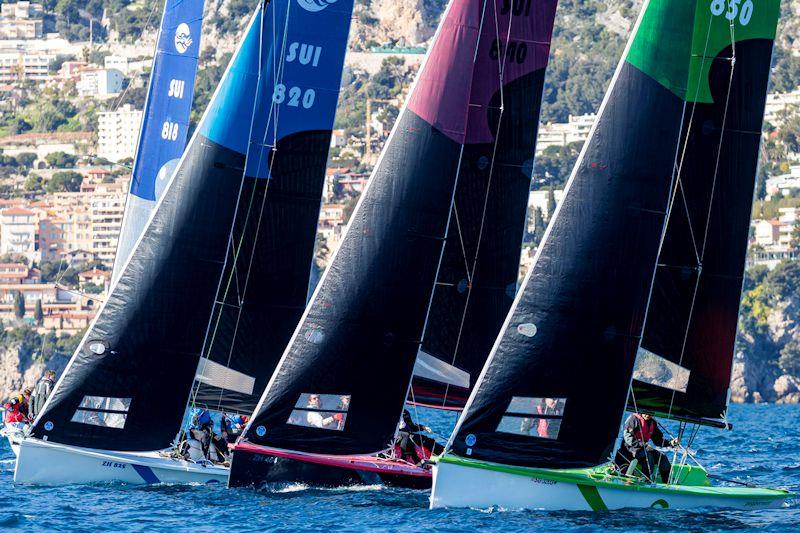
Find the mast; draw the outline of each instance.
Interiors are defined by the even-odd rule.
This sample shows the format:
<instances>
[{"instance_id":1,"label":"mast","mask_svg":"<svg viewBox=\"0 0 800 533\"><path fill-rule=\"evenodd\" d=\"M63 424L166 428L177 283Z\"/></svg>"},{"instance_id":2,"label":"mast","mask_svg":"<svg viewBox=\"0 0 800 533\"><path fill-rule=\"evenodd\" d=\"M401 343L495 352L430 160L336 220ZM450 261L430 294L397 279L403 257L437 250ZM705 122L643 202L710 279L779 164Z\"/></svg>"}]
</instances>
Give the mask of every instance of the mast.
<instances>
[{"instance_id":1,"label":"mast","mask_svg":"<svg viewBox=\"0 0 800 533\"><path fill-rule=\"evenodd\" d=\"M164 7L153 62L128 195L112 273L112 285L117 279L147 221L177 164L186 144L200 45L204 4L204 0L166 0Z\"/></svg>"},{"instance_id":2,"label":"mast","mask_svg":"<svg viewBox=\"0 0 800 533\"><path fill-rule=\"evenodd\" d=\"M508 24L503 13L513 9L514 23L503 31L499 40L484 32L484 49L479 51L473 74L473 98L480 98L480 93L495 93L500 83L495 58L504 58L503 87L490 112L489 129L481 131L473 119L464 147L458 184L452 209L450 226L421 350L416 363L410 401L428 406L449 409L462 408L483 366L516 294L522 242L524 234L544 80L557 1L526 1L496 5L503 24ZM491 3L486 7L484 28L495 28L497 18Z\"/></svg>"},{"instance_id":3,"label":"mast","mask_svg":"<svg viewBox=\"0 0 800 533\"><path fill-rule=\"evenodd\" d=\"M402 110L370 180L352 216L343 240L318 286L242 438L254 444L307 452L332 454L373 453L386 449L392 440L407 395L414 363L420 346L451 217L453 198L463 167L477 163L464 158L466 143L493 144L503 109L501 96L509 85L544 67L547 61L555 2L532 2L530 12L499 14L503 3L480 0L455 0L450 4L406 104ZM526 16L537 21L518 37L528 45L529 55L513 69L502 54L491 56L492 43L507 43L510 27ZM309 397L319 395L322 408L337 411L341 419L334 430L305 425ZM477 68L484 65L493 69L493 76Z\"/></svg>"},{"instance_id":4,"label":"mast","mask_svg":"<svg viewBox=\"0 0 800 533\"><path fill-rule=\"evenodd\" d=\"M695 68L691 38L707 29L707 18L696 16L709 2L674 2L667 0L652 0L646 2L603 102L595 124L567 184L564 197L556 211L479 380L449 442L448 453L497 463L552 468L584 467L605 463L613 450L643 328L657 258L669 206L686 106L686 92L693 79L702 80L703 70Z\"/></svg>"},{"instance_id":5,"label":"mast","mask_svg":"<svg viewBox=\"0 0 800 533\"><path fill-rule=\"evenodd\" d=\"M658 264L648 316L627 408L651 412L661 416L721 427L725 426L735 342L764 111L774 41L780 9L780 0L740 3L728 16L713 5L704 13L711 21L702 66L708 70L708 84L689 91L689 116L683 127L676 191ZM692 52L699 56L705 43L695 36Z\"/></svg>"}]
</instances>

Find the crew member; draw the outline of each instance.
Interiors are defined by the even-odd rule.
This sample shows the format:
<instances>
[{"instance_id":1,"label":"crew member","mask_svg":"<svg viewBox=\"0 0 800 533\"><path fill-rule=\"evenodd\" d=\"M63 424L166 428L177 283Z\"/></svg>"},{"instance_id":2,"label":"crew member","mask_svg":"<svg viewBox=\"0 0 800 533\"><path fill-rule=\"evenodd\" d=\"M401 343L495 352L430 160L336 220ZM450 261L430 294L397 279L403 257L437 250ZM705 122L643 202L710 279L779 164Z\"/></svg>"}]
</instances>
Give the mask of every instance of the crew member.
<instances>
[{"instance_id":1,"label":"crew member","mask_svg":"<svg viewBox=\"0 0 800 533\"><path fill-rule=\"evenodd\" d=\"M652 481L652 467L657 467L662 483L668 483L671 470L671 464L665 455L649 446L650 441L660 447L673 447L679 445L680 441L676 438L668 440L664 437L655 419L649 414L634 413L629 416L624 425L623 436L623 442L615 461L620 468L628 464L635 458L638 462L644 476Z\"/></svg>"}]
</instances>

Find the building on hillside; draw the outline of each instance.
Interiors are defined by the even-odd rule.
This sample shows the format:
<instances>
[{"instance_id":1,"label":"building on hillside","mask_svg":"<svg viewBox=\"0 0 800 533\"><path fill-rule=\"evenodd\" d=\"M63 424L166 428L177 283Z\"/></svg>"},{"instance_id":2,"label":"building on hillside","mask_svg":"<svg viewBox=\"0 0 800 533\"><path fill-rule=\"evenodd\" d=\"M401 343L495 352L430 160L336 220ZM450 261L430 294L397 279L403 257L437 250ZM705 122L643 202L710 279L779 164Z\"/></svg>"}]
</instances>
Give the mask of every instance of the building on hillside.
<instances>
[{"instance_id":1,"label":"building on hillside","mask_svg":"<svg viewBox=\"0 0 800 533\"><path fill-rule=\"evenodd\" d=\"M552 123L542 124L539 128L536 147L536 154L540 153L550 146L565 146L573 142L583 142L587 138L596 118L595 113L577 116L570 115L567 123Z\"/></svg>"},{"instance_id":2,"label":"building on hillside","mask_svg":"<svg viewBox=\"0 0 800 533\"><path fill-rule=\"evenodd\" d=\"M79 286L81 291L86 291L89 284L101 288L103 293L107 292L110 283L111 273L107 271L94 268L93 269L79 273Z\"/></svg>"},{"instance_id":3,"label":"building on hillside","mask_svg":"<svg viewBox=\"0 0 800 533\"><path fill-rule=\"evenodd\" d=\"M754 233L754 243L763 247L768 247L776 245L779 243L781 223L777 219L769 220L758 219L753 221Z\"/></svg>"},{"instance_id":4,"label":"building on hillside","mask_svg":"<svg viewBox=\"0 0 800 533\"><path fill-rule=\"evenodd\" d=\"M116 69L86 69L81 72L80 79L76 84L76 88L80 96L88 97L97 96L111 96L119 94L123 88L124 76L122 72Z\"/></svg>"},{"instance_id":5,"label":"building on hillside","mask_svg":"<svg viewBox=\"0 0 800 533\"><path fill-rule=\"evenodd\" d=\"M39 238L39 252L41 261L55 261L60 259L63 252L69 228L69 223L64 219L52 212L45 211L44 216L40 217L38 234Z\"/></svg>"},{"instance_id":6,"label":"building on hillside","mask_svg":"<svg viewBox=\"0 0 800 533\"><path fill-rule=\"evenodd\" d=\"M27 258L29 262L39 261L37 241L38 229L38 222L36 213L31 210L19 207L13 207L0 210L0 254L19 254Z\"/></svg>"},{"instance_id":7,"label":"building on hillside","mask_svg":"<svg viewBox=\"0 0 800 533\"><path fill-rule=\"evenodd\" d=\"M91 250L97 260L111 266L115 258L117 243L121 229L126 197L124 193L98 191L91 195L90 211L91 229Z\"/></svg>"},{"instance_id":8,"label":"building on hillside","mask_svg":"<svg viewBox=\"0 0 800 533\"><path fill-rule=\"evenodd\" d=\"M767 195L772 196L780 192L783 196L788 196L793 194L800 190L800 165L795 165L790 168L790 173L772 177L771 177L766 180L766 189Z\"/></svg>"},{"instance_id":9,"label":"building on hillside","mask_svg":"<svg viewBox=\"0 0 800 533\"><path fill-rule=\"evenodd\" d=\"M43 29L42 6L38 4L33 4L26 0L21 0L15 3L6 3L0 4L0 39L13 40L18 40L41 39L43 35Z\"/></svg>"},{"instance_id":10,"label":"building on hillside","mask_svg":"<svg viewBox=\"0 0 800 533\"><path fill-rule=\"evenodd\" d=\"M58 78L63 81L78 81L82 72L89 68L89 63L82 61L64 61L62 64L58 72Z\"/></svg>"},{"instance_id":11,"label":"building on hillside","mask_svg":"<svg viewBox=\"0 0 800 533\"><path fill-rule=\"evenodd\" d=\"M98 113L98 142L97 155L114 162L129 158L134 158L140 126L143 114L141 110L134 109L129 103L117 110Z\"/></svg>"},{"instance_id":12,"label":"building on hillside","mask_svg":"<svg viewBox=\"0 0 800 533\"><path fill-rule=\"evenodd\" d=\"M6 285L21 284L36 284L41 282L41 273L38 269L30 267L23 263L0 263L0 284Z\"/></svg>"},{"instance_id":13,"label":"building on hillside","mask_svg":"<svg viewBox=\"0 0 800 533\"><path fill-rule=\"evenodd\" d=\"M549 219L552 214L548 209L550 190L536 190L534 191L530 191L528 203L528 207L531 212L536 208L540 209L544 218ZM564 191L559 189L560 190L553 190L553 195L556 205L563 199Z\"/></svg>"},{"instance_id":14,"label":"building on hillside","mask_svg":"<svg viewBox=\"0 0 800 533\"><path fill-rule=\"evenodd\" d=\"M128 57L113 55L109 55L104 58L104 65L105 69L115 69L119 71L123 74L127 76L129 73L130 68L129 61Z\"/></svg>"},{"instance_id":15,"label":"building on hillside","mask_svg":"<svg viewBox=\"0 0 800 533\"><path fill-rule=\"evenodd\" d=\"M9 83L16 83L28 80L39 81L45 81L50 79L49 68L51 62L55 60L55 56L51 54L39 52L28 52L20 50L16 50L0 49L0 84Z\"/></svg>"},{"instance_id":16,"label":"building on hillside","mask_svg":"<svg viewBox=\"0 0 800 533\"><path fill-rule=\"evenodd\" d=\"M787 112L793 107L800 111L800 87L794 91L786 93L776 93L768 94L766 102L764 120L776 127L781 125Z\"/></svg>"},{"instance_id":17,"label":"building on hillside","mask_svg":"<svg viewBox=\"0 0 800 533\"><path fill-rule=\"evenodd\" d=\"M91 252L86 250L79 249L73 250L62 253L61 259L68 264L75 265L84 264L95 261L96 259L95 255Z\"/></svg>"}]
</instances>

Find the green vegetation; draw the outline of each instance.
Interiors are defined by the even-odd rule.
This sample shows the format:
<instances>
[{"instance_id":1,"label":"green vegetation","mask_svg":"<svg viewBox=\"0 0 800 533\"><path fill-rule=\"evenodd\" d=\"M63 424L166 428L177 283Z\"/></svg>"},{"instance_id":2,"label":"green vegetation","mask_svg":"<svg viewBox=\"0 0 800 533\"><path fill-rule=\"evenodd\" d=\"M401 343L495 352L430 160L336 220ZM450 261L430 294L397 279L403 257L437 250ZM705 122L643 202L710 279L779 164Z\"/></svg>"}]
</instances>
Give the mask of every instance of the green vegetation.
<instances>
[{"instance_id":1,"label":"green vegetation","mask_svg":"<svg viewBox=\"0 0 800 533\"><path fill-rule=\"evenodd\" d=\"M72 171L63 171L54 173L50 180L46 183L45 187L46 193L63 192L75 192L79 191L83 178L82 174Z\"/></svg>"},{"instance_id":2,"label":"green vegetation","mask_svg":"<svg viewBox=\"0 0 800 533\"><path fill-rule=\"evenodd\" d=\"M23 293L19 291L15 293L13 305L14 305L14 315L18 320L22 320L25 314L25 299Z\"/></svg>"}]
</instances>

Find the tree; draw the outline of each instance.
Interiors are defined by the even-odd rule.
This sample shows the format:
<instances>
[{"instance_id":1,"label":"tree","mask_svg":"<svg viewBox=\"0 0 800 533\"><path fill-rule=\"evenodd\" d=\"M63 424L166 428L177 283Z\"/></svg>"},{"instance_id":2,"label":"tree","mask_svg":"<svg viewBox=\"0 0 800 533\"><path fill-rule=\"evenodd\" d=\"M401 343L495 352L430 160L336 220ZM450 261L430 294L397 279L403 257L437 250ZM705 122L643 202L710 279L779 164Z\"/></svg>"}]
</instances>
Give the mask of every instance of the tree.
<instances>
[{"instance_id":1,"label":"tree","mask_svg":"<svg viewBox=\"0 0 800 533\"><path fill-rule=\"evenodd\" d=\"M46 184L45 189L47 193L62 192L79 192L83 177L81 174L73 171L63 171L54 173L50 180Z\"/></svg>"},{"instance_id":2,"label":"tree","mask_svg":"<svg viewBox=\"0 0 800 533\"><path fill-rule=\"evenodd\" d=\"M16 158L17 161L20 166L28 168L33 168L34 163L38 158L37 154L29 152L24 152L17 155Z\"/></svg>"},{"instance_id":3,"label":"tree","mask_svg":"<svg viewBox=\"0 0 800 533\"><path fill-rule=\"evenodd\" d=\"M18 291L15 295L14 300L14 313L17 319L22 320L25 314L25 301L24 297L22 293Z\"/></svg>"},{"instance_id":4,"label":"tree","mask_svg":"<svg viewBox=\"0 0 800 533\"><path fill-rule=\"evenodd\" d=\"M34 319L37 325L41 326L43 324L43 320L44 316L43 312L41 299L37 299L34 311Z\"/></svg>"},{"instance_id":5,"label":"tree","mask_svg":"<svg viewBox=\"0 0 800 533\"><path fill-rule=\"evenodd\" d=\"M68 154L62 151L58 151L46 155L44 159L50 168L73 168L78 158L74 155Z\"/></svg>"},{"instance_id":6,"label":"tree","mask_svg":"<svg viewBox=\"0 0 800 533\"><path fill-rule=\"evenodd\" d=\"M781 369L785 372L791 375L796 376L800 375L800 342L796 339L791 339L781 350L778 362Z\"/></svg>"},{"instance_id":7,"label":"tree","mask_svg":"<svg viewBox=\"0 0 800 533\"><path fill-rule=\"evenodd\" d=\"M549 221L551 219L555 211L557 205L556 202L553 188L551 185L548 190L547 203L547 217Z\"/></svg>"},{"instance_id":8,"label":"tree","mask_svg":"<svg viewBox=\"0 0 800 533\"><path fill-rule=\"evenodd\" d=\"M40 193L44 191L43 180L41 176L34 174L30 174L27 178L23 186L25 191L36 194Z\"/></svg>"}]
</instances>

